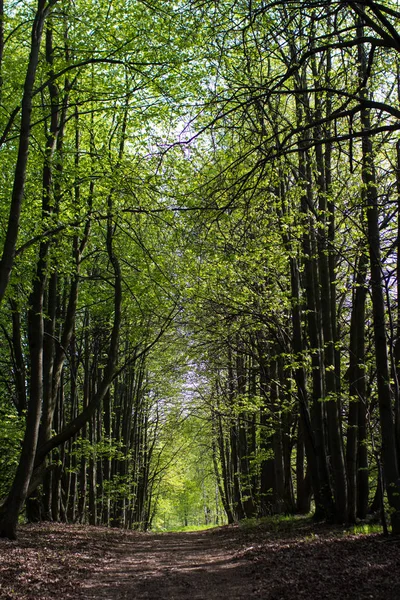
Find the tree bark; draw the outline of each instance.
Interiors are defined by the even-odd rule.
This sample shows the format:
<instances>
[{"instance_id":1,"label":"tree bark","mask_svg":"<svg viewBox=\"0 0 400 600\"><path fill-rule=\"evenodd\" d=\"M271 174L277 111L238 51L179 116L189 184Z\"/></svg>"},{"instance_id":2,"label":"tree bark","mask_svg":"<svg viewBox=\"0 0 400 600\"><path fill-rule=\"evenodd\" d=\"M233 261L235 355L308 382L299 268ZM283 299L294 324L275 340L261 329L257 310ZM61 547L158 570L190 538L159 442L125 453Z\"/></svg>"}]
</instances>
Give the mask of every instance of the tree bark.
<instances>
[{"instance_id":1,"label":"tree bark","mask_svg":"<svg viewBox=\"0 0 400 600\"><path fill-rule=\"evenodd\" d=\"M21 120L19 134L18 152L14 175L14 181L8 222L0 266L0 305L4 297L10 278L15 256L16 245L19 229L20 217L24 194L30 137L31 125L32 102L42 36L45 21L50 8L57 0L53 0L46 6L46 0L38 0L37 8L32 27L31 36L31 46L24 86L21 108Z\"/></svg>"},{"instance_id":2,"label":"tree bark","mask_svg":"<svg viewBox=\"0 0 400 600\"><path fill-rule=\"evenodd\" d=\"M387 333L385 317L384 284L382 270L381 247L379 223L378 195L373 154L373 147L371 138L368 134L371 128L370 110L364 105L361 112L361 123L364 134L362 141L362 174L365 209L367 220L367 233L371 278L371 290L373 314L373 323L379 411L382 437L382 456L386 487L391 513L392 532L400 535L400 481L397 458L397 449L393 416L394 404L394 398L390 383L390 373L388 360ZM358 56L360 72L360 81L364 81L367 70L367 63L364 47L362 43L358 46L359 52ZM357 28L358 37L362 39L363 31L361 20ZM367 92L364 88L363 99L367 100Z\"/></svg>"}]
</instances>

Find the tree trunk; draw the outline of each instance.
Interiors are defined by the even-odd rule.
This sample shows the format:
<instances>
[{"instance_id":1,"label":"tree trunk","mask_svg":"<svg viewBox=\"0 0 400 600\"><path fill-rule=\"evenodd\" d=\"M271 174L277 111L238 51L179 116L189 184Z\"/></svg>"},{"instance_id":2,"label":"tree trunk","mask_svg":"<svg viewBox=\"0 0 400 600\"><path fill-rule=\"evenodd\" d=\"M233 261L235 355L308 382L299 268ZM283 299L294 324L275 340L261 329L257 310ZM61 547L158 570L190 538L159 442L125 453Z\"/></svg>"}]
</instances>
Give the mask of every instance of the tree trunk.
<instances>
[{"instance_id":1,"label":"tree trunk","mask_svg":"<svg viewBox=\"0 0 400 600\"><path fill-rule=\"evenodd\" d=\"M32 27L30 52L25 80L21 109L21 119L17 160L14 175L14 181L8 222L0 266L0 305L4 297L9 281L14 262L16 246L19 228L21 210L24 195L30 136L31 124L32 101L37 68L39 60L39 54L44 25L50 7L55 4L55 0L46 5L46 0L38 0L37 8Z\"/></svg>"},{"instance_id":2,"label":"tree trunk","mask_svg":"<svg viewBox=\"0 0 400 600\"><path fill-rule=\"evenodd\" d=\"M361 122L364 135L362 139L362 171L364 202L367 221L367 234L370 264L371 280L371 290L373 313L373 323L379 411L382 437L382 455L387 494L391 512L391 518L392 530L394 534L400 534L400 481L397 458L397 450L394 421L393 417L394 399L390 383L390 375L388 359L387 336L385 317L384 284L382 272L381 247L379 223L378 197L372 141L368 133L371 129L370 112L365 105L361 112ZM367 63L364 46L360 43L359 48L360 81L364 81L367 70ZM362 25L359 24L357 30L358 37L362 39L363 31ZM367 90L363 91L363 100L367 100Z\"/></svg>"},{"instance_id":3,"label":"tree trunk","mask_svg":"<svg viewBox=\"0 0 400 600\"><path fill-rule=\"evenodd\" d=\"M365 458L360 450L361 449L359 432L360 428L359 418L362 410L366 409L365 362L365 306L367 290L366 281L368 258L363 249L357 266L356 277L351 316L350 331L349 384L350 399L348 421L346 456L349 494L348 505L348 522L355 522L356 516L364 515L368 504L368 463L365 465ZM365 437L362 443L366 445Z\"/></svg>"}]
</instances>

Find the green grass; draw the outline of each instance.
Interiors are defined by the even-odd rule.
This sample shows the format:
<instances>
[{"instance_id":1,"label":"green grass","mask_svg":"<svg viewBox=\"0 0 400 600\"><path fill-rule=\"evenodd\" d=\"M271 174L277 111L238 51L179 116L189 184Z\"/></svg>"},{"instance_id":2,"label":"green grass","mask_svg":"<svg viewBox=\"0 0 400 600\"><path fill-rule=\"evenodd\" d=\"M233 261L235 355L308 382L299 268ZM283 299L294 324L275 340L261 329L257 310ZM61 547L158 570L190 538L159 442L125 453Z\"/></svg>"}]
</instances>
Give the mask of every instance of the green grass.
<instances>
[{"instance_id":1,"label":"green grass","mask_svg":"<svg viewBox=\"0 0 400 600\"><path fill-rule=\"evenodd\" d=\"M274 532L285 531L291 530L301 523L311 522L311 515L275 515L258 518L252 518L243 520L238 523L239 527L248 530L260 527L264 527Z\"/></svg>"},{"instance_id":2,"label":"green grass","mask_svg":"<svg viewBox=\"0 0 400 600\"><path fill-rule=\"evenodd\" d=\"M378 523L361 523L354 525L343 526L337 525L331 525L324 523L315 523L312 518L311 514L307 515L278 515L259 518L245 519L238 524L241 529L249 532L253 529L260 528L267 531L273 535L293 535L300 536L305 535L305 539L310 540L318 538L319 535L329 533L336 536L362 535L375 534L382 534L382 525Z\"/></svg>"},{"instance_id":3,"label":"green grass","mask_svg":"<svg viewBox=\"0 0 400 600\"><path fill-rule=\"evenodd\" d=\"M250 533L252 530L261 529L268 532L274 536L285 535L305 536L305 540L312 540L329 531L336 536L382 534L382 525L375 523L361 523L354 525L345 526L335 525L330 526L323 523L315 524L311 514L308 515L278 515L255 518L244 519L237 524L239 528ZM177 526L167 528L156 527L152 530L155 532L188 532L201 531L218 527L214 524L206 525L201 525Z\"/></svg>"},{"instance_id":4,"label":"green grass","mask_svg":"<svg viewBox=\"0 0 400 600\"><path fill-rule=\"evenodd\" d=\"M206 525L202 525L197 525L179 526L167 528L159 527L155 528L151 531L158 532L184 532L201 531L211 529L219 526L212 524Z\"/></svg>"},{"instance_id":5,"label":"green grass","mask_svg":"<svg viewBox=\"0 0 400 600\"><path fill-rule=\"evenodd\" d=\"M366 534L381 534L382 532L382 525L377 523L371 524L365 523L361 523L355 525L347 531L351 534L361 535Z\"/></svg>"}]
</instances>

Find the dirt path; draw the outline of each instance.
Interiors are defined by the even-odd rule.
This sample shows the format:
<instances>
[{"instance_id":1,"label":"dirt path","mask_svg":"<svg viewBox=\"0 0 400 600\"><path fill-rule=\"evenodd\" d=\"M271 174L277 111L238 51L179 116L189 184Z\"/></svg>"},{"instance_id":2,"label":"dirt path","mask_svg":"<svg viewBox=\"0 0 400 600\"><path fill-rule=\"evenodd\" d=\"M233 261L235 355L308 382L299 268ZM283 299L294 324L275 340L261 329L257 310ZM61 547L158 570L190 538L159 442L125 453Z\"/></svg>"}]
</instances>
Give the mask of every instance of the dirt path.
<instances>
[{"instance_id":1,"label":"dirt path","mask_svg":"<svg viewBox=\"0 0 400 600\"><path fill-rule=\"evenodd\" d=\"M234 599L254 597L255 588L252 579L252 567L246 560L237 556L237 547L228 538L225 542L211 532L150 535L120 542L113 557L88 580L84 583L85 597L89 599L120 600L131 598L152 599L156 600L205 599L213 600L225 598Z\"/></svg>"},{"instance_id":2,"label":"dirt path","mask_svg":"<svg viewBox=\"0 0 400 600\"><path fill-rule=\"evenodd\" d=\"M264 600L394 600L400 599L400 541L395 539L387 541L379 535L344 535L340 527L335 530L300 520L288 529L272 523L256 528L229 527L193 533L147 534L75 525L47 524L20 527L18 543L0 539L0 600L235 600L239 599Z\"/></svg>"}]
</instances>

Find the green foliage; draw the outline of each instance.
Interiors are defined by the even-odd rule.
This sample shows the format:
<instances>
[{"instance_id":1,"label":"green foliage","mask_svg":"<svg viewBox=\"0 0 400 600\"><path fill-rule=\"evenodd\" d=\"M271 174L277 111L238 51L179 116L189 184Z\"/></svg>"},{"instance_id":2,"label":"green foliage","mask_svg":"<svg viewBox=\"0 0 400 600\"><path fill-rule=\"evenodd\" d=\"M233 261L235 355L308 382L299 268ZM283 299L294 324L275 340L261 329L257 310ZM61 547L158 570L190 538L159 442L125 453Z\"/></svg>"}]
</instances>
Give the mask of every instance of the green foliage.
<instances>
[{"instance_id":1,"label":"green foliage","mask_svg":"<svg viewBox=\"0 0 400 600\"><path fill-rule=\"evenodd\" d=\"M188 530L193 527L203 528L223 523L224 519L221 503L216 486L211 453L208 446L209 438L203 423L195 416L187 415L179 425L175 424L173 435L169 439L168 449L164 450L163 459L165 466L158 484L156 513L153 522L153 527L158 530Z\"/></svg>"},{"instance_id":2,"label":"green foliage","mask_svg":"<svg viewBox=\"0 0 400 600\"><path fill-rule=\"evenodd\" d=\"M155 531L166 532L185 532L202 531L215 528L217 526L214 524L202 524L198 525L178 526L173 527L169 527L165 530L162 526L153 528Z\"/></svg>"},{"instance_id":3,"label":"green foliage","mask_svg":"<svg viewBox=\"0 0 400 600\"><path fill-rule=\"evenodd\" d=\"M23 414L20 418L16 411L11 407L4 405L0 405L0 499L4 498L12 482L15 471L18 464L20 449L25 427L25 419Z\"/></svg>"},{"instance_id":4,"label":"green foliage","mask_svg":"<svg viewBox=\"0 0 400 600\"><path fill-rule=\"evenodd\" d=\"M381 534L382 532L382 525L375 523L376 524L361 523L356 525L352 528L353 529L348 530L350 534L359 535Z\"/></svg>"},{"instance_id":5,"label":"green foliage","mask_svg":"<svg viewBox=\"0 0 400 600\"><path fill-rule=\"evenodd\" d=\"M101 385L114 321L117 270L122 286L122 312L115 375L108 396L108 417L103 403L84 431L57 455L57 467L63 467L61 456L64 451L69 485L94 461L108 477L91 485L106 506L142 502L135 522L165 529L221 521L221 488L229 496L237 482L243 504L254 499L255 511L262 512L261 478L264 466L285 466L285 491L297 488L291 482L296 443L300 443L298 373L303 372L308 406L330 424L326 411L340 400L340 440L353 429L345 424L359 395L351 391L350 374L352 317L357 284L360 256L368 243L365 165L359 55L352 6L335 5L333 22L323 2L316 19L315 3L299 11L297 4L254 2L79 1L54 3L49 13L38 63L27 168L15 265L1 315L0 496L9 488L18 458L25 420L15 412L18 373L29 397L31 370L28 323L33 291L41 267L47 275L43 313L46 330L45 366L61 348L63 355L62 382L52 431L58 432L86 407ZM398 73L397 49L386 40L373 45L367 77L382 250L381 269L391 373L394 377L399 323L393 317L398 310L397 235L398 168L396 150L398 110L390 98ZM0 239L5 241L18 147L19 111L30 50L30 28L36 5L32 0L5 6L0 109L1 158ZM379 449L381 434L376 408L378 394L371 297L366 296L366 350L359 365L365 378L368 436ZM322 278L325 257L329 264L333 340L324 342ZM76 279L79 283L71 342L62 348L69 297ZM56 116L54 90L66 113L52 158L49 149L51 120ZM52 170L47 209L43 211L45 169ZM314 307L309 299L309 266L318 298ZM318 342L313 344L310 323L317 314ZM301 348L296 351L295 314L298 310ZM340 392L327 391L326 382L333 373ZM38 261L40 243L49 242L43 266ZM381 35L371 20L366 28L368 38ZM336 359L330 365L323 359L333 347ZM18 314L21 329L17 333L11 316ZM370 468L370 482L376 487L376 475ZM313 390L319 376L322 392ZM319 448L330 448L331 442L325 439ZM264 496L277 491L269 484Z\"/></svg>"}]
</instances>

